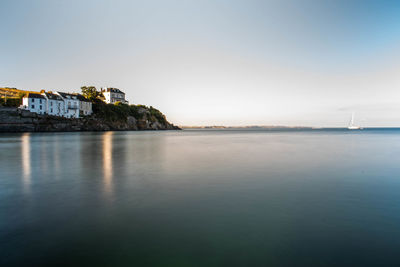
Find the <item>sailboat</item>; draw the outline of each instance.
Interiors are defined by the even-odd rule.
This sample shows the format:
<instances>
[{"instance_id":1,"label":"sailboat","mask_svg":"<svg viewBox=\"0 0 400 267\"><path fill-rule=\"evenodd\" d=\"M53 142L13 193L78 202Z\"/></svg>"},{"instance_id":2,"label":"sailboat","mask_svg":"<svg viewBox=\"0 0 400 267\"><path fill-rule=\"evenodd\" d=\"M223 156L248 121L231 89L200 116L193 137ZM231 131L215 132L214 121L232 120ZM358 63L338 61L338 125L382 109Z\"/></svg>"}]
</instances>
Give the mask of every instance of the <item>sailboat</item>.
<instances>
[{"instance_id":1,"label":"sailboat","mask_svg":"<svg viewBox=\"0 0 400 267\"><path fill-rule=\"evenodd\" d=\"M354 113L353 111L352 115L348 128L350 130L360 130L363 129L359 126L355 126L354 123Z\"/></svg>"}]
</instances>

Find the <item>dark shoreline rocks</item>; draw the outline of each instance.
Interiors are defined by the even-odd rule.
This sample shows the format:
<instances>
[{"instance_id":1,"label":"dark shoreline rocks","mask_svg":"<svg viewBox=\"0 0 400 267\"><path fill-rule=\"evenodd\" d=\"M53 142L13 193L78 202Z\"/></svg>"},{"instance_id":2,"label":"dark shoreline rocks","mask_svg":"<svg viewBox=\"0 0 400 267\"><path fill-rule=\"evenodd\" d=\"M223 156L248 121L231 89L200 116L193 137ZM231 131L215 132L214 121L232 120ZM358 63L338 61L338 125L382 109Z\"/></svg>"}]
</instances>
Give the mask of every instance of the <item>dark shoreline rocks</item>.
<instances>
[{"instance_id":1,"label":"dark shoreline rocks","mask_svg":"<svg viewBox=\"0 0 400 267\"><path fill-rule=\"evenodd\" d=\"M157 120L147 118L147 116L143 116L143 118L138 120L132 116L128 116L125 121L109 121L98 118L94 115L76 119L71 119L60 117L45 115L39 115L26 110L21 110L17 108L4 107L0 107L0 132L65 132L88 131L126 131L149 130L180 130L180 128L168 122L162 123Z\"/></svg>"}]
</instances>

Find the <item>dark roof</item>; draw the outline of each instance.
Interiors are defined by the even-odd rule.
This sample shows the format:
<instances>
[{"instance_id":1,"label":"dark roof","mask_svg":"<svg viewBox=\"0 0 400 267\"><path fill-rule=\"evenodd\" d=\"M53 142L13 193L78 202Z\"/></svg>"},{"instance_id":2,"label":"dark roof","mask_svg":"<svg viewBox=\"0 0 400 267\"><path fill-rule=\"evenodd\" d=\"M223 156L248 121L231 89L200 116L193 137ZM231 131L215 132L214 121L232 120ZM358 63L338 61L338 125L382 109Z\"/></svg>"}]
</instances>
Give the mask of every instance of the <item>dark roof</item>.
<instances>
[{"instance_id":1,"label":"dark roof","mask_svg":"<svg viewBox=\"0 0 400 267\"><path fill-rule=\"evenodd\" d=\"M106 88L105 91L108 92L119 93L126 94L120 90L121 89L115 88Z\"/></svg>"},{"instance_id":2,"label":"dark roof","mask_svg":"<svg viewBox=\"0 0 400 267\"><path fill-rule=\"evenodd\" d=\"M82 101L83 102L92 102L83 96L84 95L78 94L74 94L77 96L78 100Z\"/></svg>"},{"instance_id":3,"label":"dark roof","mask_svg":"<svg viewBox=\"0 0 400 267\"><path fill-rule=\"evenodd\" d=\"M45 99L45 97L43 95L34 93L28 93L27 96L28 98L32 98Z\"/></svg>"},{"instance_id":4,"label":"dark roof","mask_svg":"<svg viewBox=\"0 0 400 267\"><path fill-rule=\"evenodd\" d=\"M53 100L57 100L62 101L62 99L59 95L47 92L43 93L45 94L47 98Z\"/></svg>"},{"instance_id":5,"label":"dark roof","mask_svg":"<svg viewBox=\"0 0 400 267\"><path fill-rule=\"evenodd\" d=\"M76 94L67 93L61 92L56 92L59 94L64 98L71 99L71 98L73 99L77 99L77 98Z\"/></svg>"}]
</instances>

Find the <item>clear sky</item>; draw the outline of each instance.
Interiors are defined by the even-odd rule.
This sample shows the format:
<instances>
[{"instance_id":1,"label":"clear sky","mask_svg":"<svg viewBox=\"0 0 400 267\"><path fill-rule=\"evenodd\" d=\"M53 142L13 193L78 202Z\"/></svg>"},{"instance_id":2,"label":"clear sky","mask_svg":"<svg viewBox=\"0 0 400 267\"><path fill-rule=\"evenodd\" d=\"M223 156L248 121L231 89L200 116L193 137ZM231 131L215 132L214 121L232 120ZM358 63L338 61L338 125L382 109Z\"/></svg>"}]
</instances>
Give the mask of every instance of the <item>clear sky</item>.
<instances>
[{"instance_id":1,"label":"clear sky","mask_svg":"<svg viewBox=\"0 0 400 267\"><path fill-rule=\"evenodd\" d=\"M151 105L160 109L174 123L180 125L255 125L347 126L352 112L356 112L356 123L365 126L400 126L400 1L302 0L294 1L176 0L144 1L118 0L26 0L1 0L0 47L0 86L16 87L21 89L78 91L82 85L111 86L124 90L130 103Z\"/></svg>"}]
</instances>

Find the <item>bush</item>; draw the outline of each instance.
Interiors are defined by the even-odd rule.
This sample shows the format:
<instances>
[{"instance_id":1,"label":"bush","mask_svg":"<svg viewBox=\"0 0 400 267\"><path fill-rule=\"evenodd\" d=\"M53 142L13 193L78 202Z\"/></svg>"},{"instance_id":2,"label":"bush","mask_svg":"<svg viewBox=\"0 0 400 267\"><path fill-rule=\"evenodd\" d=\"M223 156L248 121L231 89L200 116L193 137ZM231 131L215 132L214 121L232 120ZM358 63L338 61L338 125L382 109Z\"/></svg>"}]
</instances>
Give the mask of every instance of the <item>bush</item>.
<instances>
[{"instance_id":1,"label":"bush","mask_svg":"<svg viewBox=\"0 0 400 267\"><path fill-rule=\"evenodd\" d=\"M156 118L159 122L164 124L165 123L167 122L165 115L161 113L158 109L156 109L151 106L150 106L149 110L151 115L152 116Z\"/></svg>"},{"instance_id":2,"label":"bush","mask_svg":"<svg viewBox=\"0 0 400 267\"><path fill-rule=\"evenodd\" d=\"M142 119L144 114L143 113L139 113L139 108L141 108L137 105L130 105L129 107L130 111L130 115L136 118L137 119Z\"/></svg>"},{"instance_id":3,"label":"bush","mask_svg":"<svg viewBox=\"0 0 400 267\"><path fill-rule=\"evenodd\" d=\"M153 122L157 120L161 123L166 123L167 121L164 115L158 110L152 107L148 107L143 105L130 105L119 102L112 104L107 104L100 100L93 100L93 113L99 118L104 119L108 121L117 121L126 122L128 116L132 116L138 120L143 119L144 113L140 113L139 110L142 109L149 111L150 115L149 119Z\"/></svg>"},{"instance_id":4,"label":"bush","mask_svg":"<svg viewBox=\"0 0 400 267\"><path fill-rule=\"evenodd\" d=\"M0 101L0 105L10 107L19 107L22 103L22 99L20 98L12 98L9 97L5 98L1 98Z\"/></svg>"},{"instance_id":5,"label":"bush","mask_svg":"<svg viewBox=\"0 0 400 267\"><path fill-rule=\"evenodd\" d=\"M96 100L99 96L100 98L101 92L99 91L97 91L96 87L92 86L82 86L81 88L82 94L84 97L90 100Z\"/></svg>"},{"instance_id":6,"label":"bush","mask_svg":"<svg viewBox=\"0 0 400 267\"><path fill-rule=\"evenodd\" d=\"M125 113L124 114L124 110L119 107L112 104L106 104L100 100L98 101L94 101L93 105L92 103L93 113L98 117L104 119L108 121L126 121L127 117Z\"/></svg>"}]
</instances>

